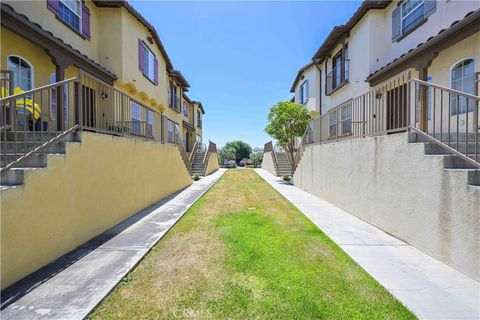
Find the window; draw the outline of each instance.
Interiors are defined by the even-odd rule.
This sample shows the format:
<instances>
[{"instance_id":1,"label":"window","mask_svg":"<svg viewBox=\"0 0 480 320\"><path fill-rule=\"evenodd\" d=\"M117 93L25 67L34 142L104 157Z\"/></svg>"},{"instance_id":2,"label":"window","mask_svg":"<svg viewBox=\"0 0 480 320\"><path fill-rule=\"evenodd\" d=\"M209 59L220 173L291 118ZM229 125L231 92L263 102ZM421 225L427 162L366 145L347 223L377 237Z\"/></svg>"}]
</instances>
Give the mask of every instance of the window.
<instances>
[{"instance_id":1,"label":"window","mask_svg":"<svg viewBox=\"0 0 480 320\"><path fill-rule=\"evenodd\" d=\"M332 59L332 69L327 75L326 87L326 91L327 95L328 95L337 88L338 88L348 81L349 75L348 45L346 45L343 49L338 52Z\"/></svg>"},{"instance_id":2,"label":"window","mask_svg":"<svg viewBox=\"0 0 480 320\"><path fill-rule=\"evenodd\" d=\"M168 138L168 142L171 143L178 144L179 142L179 125L169 119L167 121Z\"/></svg>"},{"instance_id":3,"label":"window","mask_svg":"<svg viewBox=\"0 0 480 320\"><path fill-rule=\"evenodd\" d=\"M199 136L197 133L196 138L196 142L201 143L202 142L202 138L200 134Z\"/></svg>"},{"instance_id":4,"label":"window","mask_svg":"<svg viewBox=\"0 0 480 320\"><path fill-rule=\"evenodd\" d=\"M337 116L336 111L334 111L329 113L329 137L335 137L336 135L336 118Z\"/></svg>"},{"instance_id":5,"label":"window","mask_svg":"<svg viewBox=\"0 0 480 320\"><path fill-rule=\"evenodd\" d=\"M147 47L143 41L139 39L139 68L143 75L153 82L154 84L158 84L158 62L153 52Z\"/></svg>"},{"instance_id":6,"label":"window","mask_svg":"<svg viewBox=\"0 0 480 320\"><path fill-rule=\"evenodd\" d=\"M8 69L14 73L13 84L14 88L18 87L23 90L28 91L33 89L33 68L31 64L24 59L20 57L16 56L9 56L7 61Z\"/></svg>"},{"instance_id":7,"label":"window","mask_svg":"<svg viewBox=\"0 0 480 320\"><path fill-rule=\"evenodd\" d=\"M50 96L50 119L55 120L57 116L57 93L56 95L57 88L53 88L49 91L51 91ZM63 108L64 122L68 124L69 116L69 111L68 104L69 106L68 93L68 84L64 84L63 101ZM50 82L51 84L56 83L56 76L53 72L50 76Z\"/></svg>"},{"instance_id":8,"label":"window","mask_svg":"<svg viewBox=\"0 0 480 320\"><path fill-rule=\"evenodd\" d=\"M147 136L149 137L153 137L153 115L154 117L153 111L147 109L147 114L146 112L147 120Z\"/></svg>"},{"instance_id":9,"label":"window","mask_svg":"<svg viewBox=\"0 0 480 320\"><path fill-rule=\"evenodd\" d=\"M405 0L393 11L392 16L392 40L394 41L399 40L402 36L407 34L413 30L417 27L429 17L434 12L436 8L436 0Z\"/></svg>"},{"instance_id":10,"label":"window","mask_svg":"<svg viewBox=\"0 0 480 320\"><path fill-rule=\"evenodd\" d=\"M74 29L81 33L82 31L82 4L81 0L60 0L58 6L58 14L61 19Z\"/></svg>"},{"instance_id":11,"label":"window","mask_svg":"<svg viewBox=\"0 0 480 320\"><path fill-rule=\"evenodd\" d=\"M177 94L177 87L172 83L174 82L170 82L169 91L169 103L170 107L177 111L179 114L181 111L180 97Z\"/></svg>"},{"instance_id":12,"label":"window","mask_svg":"<svg viewBox=\"0 0 480 320\"><path fill-rule=\"evenodd\" d=\"M187 119L189 115L188 103L186 102L185 102L183 104L183 114Z\"/></svg>"},{"instance_id":13,"label":"window","mask_svg":"<svg viewBox=\"0 0 480 320\"><path fill-rule=\"evenodd\" d=\"M200 110L197 110L197 127L200 128L202 127L202 123L201 114Z\"/></svg>"},{"instance_id":14,"label":"window","mask_svg":"<svg viewBox=\"0 0 480 320\"><path fill-rule=\"evenodd\" d=\"M305 104L308 102L309 98L309 92L308 88L309 84L307 79L301 86L300 89L300 102L301 104Z\"/></svg>"},{"instance_id":15,"label":"window","mask_svg":"<svg viewBox=\"0 0 480 320\"><path fill-rule=\"evenodd\" d=\"M470 94L474 94L475 86L475 61L472 59L465 59L454 66L451 71L451 88L455 90L461 91ZM453 94L450 96L451 102L451 115L462 114L467 112L467 102L468 104L468 112L473 112L474 108L474 102L470 99L467 100L465 97L458 95Z\"/></svg>"},{"instance_id":16,"label":"window","mask_svg":"<svg viewBox=\"0 0 480 320\"><path fill-rule=\"evenodd\" d=\"M349 103L341 107L340 116L341 125L341 129L342 135L347 135L352 133L352 107L351 103Z\"/></svg>"},{"instance_id":17,"label":"window","mask_svg":"<svg viewBox=\"0 0 480 320\"><path fill-rule=\"evenodd\" d=\"M131 101L131 133L133 134L140 135L142 134L141 125L142 118L141 111L141 106L137 103L135 101Z\"/></svg>"}]
</instances>

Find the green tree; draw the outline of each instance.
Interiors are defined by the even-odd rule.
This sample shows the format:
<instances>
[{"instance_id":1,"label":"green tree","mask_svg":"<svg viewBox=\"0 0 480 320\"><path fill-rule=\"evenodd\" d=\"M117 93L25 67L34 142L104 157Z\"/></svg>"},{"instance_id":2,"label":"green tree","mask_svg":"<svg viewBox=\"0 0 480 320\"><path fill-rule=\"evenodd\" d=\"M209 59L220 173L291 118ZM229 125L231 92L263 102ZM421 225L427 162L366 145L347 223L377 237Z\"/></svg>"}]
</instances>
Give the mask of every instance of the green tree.
<instances>
[{"instance_id":1,"label":"green tree","mask_svg":"<svg viewBox=\"0 0 480 320\"><path fill-rule=\"evenodd\" d=\"M250 156L250 160L251 160L254 167L255 168L259 167L261 165L263 154L261 153L255 152L257 153L251 153Z\"/></svg>"},{"instance_id":2,"label":"green tree","mask_svg":"<svg viewBox=\"0 0 480 320\"><path fill-rule=\"evenodd\" d=\"M310 117L308 111L304 105L299 104L292 102L279 102L271 108L268 117L268 123L265 129L266 133L273 137L282 148L284 148L289 156L291 163L293 163L295 148L295 138L303 136L307 128Z\"/></svg>"},{"instance_id":3,"label":"green tree","mask_svg":"<svg viewBox=\"0 0 480 320\"><path fill-rule=\"evenodd\" d=\"M220 149L218 154L220 161L221 164L225 164L226 161L235 160L236 160L235 153L235 149L231 147L224 146L224 147Z\"/></svg>"},{"instance_id":4,"label":"green tree","mask_svg":"<svg viewBox=\"0 0 480 320\"><path fill-rule=\"evenodd\" d=\"M249 156L252 151L250 145L243 141L237 140L235 141L227 142L224 147L225 148L231 148L235 150L235 159L238 164L242 159L250 158L249 157Z\"/></svg>"}]
</instances>

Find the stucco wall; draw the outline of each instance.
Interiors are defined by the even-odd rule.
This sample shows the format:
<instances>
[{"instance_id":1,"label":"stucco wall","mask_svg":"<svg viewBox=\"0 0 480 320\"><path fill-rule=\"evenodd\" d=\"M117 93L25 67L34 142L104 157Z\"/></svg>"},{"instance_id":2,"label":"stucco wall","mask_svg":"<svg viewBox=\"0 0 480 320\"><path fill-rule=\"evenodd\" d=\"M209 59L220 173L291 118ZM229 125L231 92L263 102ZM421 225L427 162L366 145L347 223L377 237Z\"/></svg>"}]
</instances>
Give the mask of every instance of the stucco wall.
<instances>
[{"instance_id":1,"label":"stucco wall","mask_svg":"<svg viewBox=\"0 0 480 320\"><path fill-rule=\"evenodd\" d=\"M424 42L430 37L438 34L439 30L448 28L454 21L463 19L468 12L476 10L480 8L480 2L476 1L464 1L458 0L456 1L436 1L436 10L423 25L416 29L399 41L392 42L392 12L397 6L398 2L394 1L384 10L374 10L380 16L376 23L376 28L372 31L379 36L376 37L376 49L373 53L376 62L370 66L370 73L376 70L407 52L412 48L416 48L419 43Z\"/></svg>"},{"instance_id":2,"label":"stucco wall","mask_svg":"<svg viewBox=\"0 0 480 320\"><path fill-rule=\"evenodd\" d=\"M276 175L276 172L272 156L272 152L264 152L263 157L262 164L261 168L265 170L274 175Z\"/></svg>"},{"instance_id":3,"label":"stucco wall","mask_svg":"<svg viewBox=\"0 0 480 320\"><path fill-rule=\"evenodd\" d=\"M411 244L421 250L478 280L480 276L480 205L480 188L467 185L466 171L445 171L442 156L424 156L424 144L407 144L407 134L397 134L342 142L307 146L300 163L293 177L294 184L334 204L356 216Z\"/></svg>"},{"instance_id":4,"label":"stucco wall","mask_svg":"<svg viewBox=\"0 0 480 320\"><path fill-rule=\"evenodd\" d=\"M6 287L122 221L144 208L172 193L188 186L191 180L176 146L172 145L84 132L82 136L82 143L69 143L66 155L49 155L47 169L26 172L23 186L1 192L1 267L2 288Z\"/></svg>"},{"instance_id":5,"label":"stucco wall","mask_svg":"<svg viewBox=\"0 0 480 320\"><path fill-rule=\"evenodd\" d=\"M318 68L314 65L303 71L304 78L298 81L295 88L295 103L301 103L301 98L300 89L303 83L308 80L309 84L308 85L308 100L305 105L308 111L320 112L320 100L321 94L320 89L320 72Z\"/></svg>"},{"instance_id":6,"label":"stucco wall","mask_svg":"<svg viewBox=\"0 0 480 320\"><path fill-rule=\"evenodd\" d=\"M209 157L206 171L206 175L208 175L218 170L219 168L219 161L217 153L211 153Z\"/></svg>"}]
</instances>

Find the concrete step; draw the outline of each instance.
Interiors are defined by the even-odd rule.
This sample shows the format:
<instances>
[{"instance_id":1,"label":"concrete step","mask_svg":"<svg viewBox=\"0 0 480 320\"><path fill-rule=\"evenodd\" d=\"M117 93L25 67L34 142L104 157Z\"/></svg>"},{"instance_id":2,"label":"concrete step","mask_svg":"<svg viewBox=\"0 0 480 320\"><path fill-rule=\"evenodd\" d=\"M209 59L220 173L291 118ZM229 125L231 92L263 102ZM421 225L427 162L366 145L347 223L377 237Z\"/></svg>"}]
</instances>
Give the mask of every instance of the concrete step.
<instances>
[{"instance_id":1,"label":"concrete step","mask_svg":"<svg viewBox=\"0 0 480 320\"><path fill-rule=\"evenodd\" d=\"M443 157L444 167L447 169L478 169L478 167L471 163L455 155L444 155Z\"/></svg>"},{"instance_id":2,"label":"concrete step","mask_svg":"<svg viewBox=\"0 0 480 320\"><path fill-rule=\"evenodd\" d=\"M22 140L31 141L43 141L45 142L52 139L62 133L57 131L37 132L29 131L23 132L25 131L9 131L5 132L0 132L0 138L3 143L5 135L7 141L24 141ZM61 139L63 141L81 142L81 132L75 132L68 135Z\"/></svg>"},{"instance_id":3,"label":"concrete step","mask_svg":"<svg viewBox=\"0 0 480 320\"><path fill-rule=\"evenodd\" d=\"M47 154L33 154L25 159L16 164L15 167L46 167L47 165ZM2 154L1 157L0 161L1 167L3 167L19 158L19 157L23 155L24 154L16 154L10 153L8 154Z\"/></svg>"},{"instance_id":4,"label":"concrete step","mask_svg":"<svg viewBox=\"0 0 480 320\"><path fill-rule=\"evenodd\" d=\"M2 187L7 186L18 186L23 184L24 180L24 174L26 171L39 170L43 169L44 168L32 167L24 167L22 168L13 168L7 171L2 173L0 177L0 184Z\"/></svg>"},{"instance_id":5,"label":"concrete step","mask_svg":"<svg viewBox=\"0 0 480 320\"><path fill-rule=\"evenodd\" d=\"M30 151L38 147L42 144L41 142L25 141L27 142L19 141L9 141L5 142L2 142L1 152L13 153L16 152L21 153L26 151ZM61 141L50 144L38 152L43 153L65 153L66 147L66 142Z\"/></svg>"},{"instance_id":6,"label":"concrete step","mask_svg":"<svg viewBox=\"0 0 480 320\"><path fill-rule=\"evenodd\" d=\"M472 170L468 172L468 184L471 185L476 186L480 186L480 170Z\"/></svg>"}]
</instances>

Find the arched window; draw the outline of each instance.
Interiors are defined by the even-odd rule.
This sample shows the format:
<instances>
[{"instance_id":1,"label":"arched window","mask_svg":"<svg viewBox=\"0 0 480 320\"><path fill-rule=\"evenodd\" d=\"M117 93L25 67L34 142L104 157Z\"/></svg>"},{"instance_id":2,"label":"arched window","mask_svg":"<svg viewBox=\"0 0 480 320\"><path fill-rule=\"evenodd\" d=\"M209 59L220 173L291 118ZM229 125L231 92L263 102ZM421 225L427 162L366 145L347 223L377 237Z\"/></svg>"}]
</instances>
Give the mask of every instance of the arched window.
<instances>
[{"instance_id":1,"label":"arched window","mask_svg":"<svg viewBox=\"0 0 480 320\"><path fill-rule=\"evenodd\" d=\"M459 62L452 67L451 74L451 88L455 90L461 91L470 94L474 94L475 84L475 68L474 63L476 62L472 59L466 59ZM457 115L457 108L459 114L466 113L467 111L467 98L460 96L455 95L451 96L452 104L451 115ZM468 112L473 112L473 101L469 99L468 104Z\"/></svg>"},{"instance_id":2,"label":"arched window","mask_svg":"<svg viewBox=\"0 0 480 320\"><path fill-rule=\"evenodd\" d=\"M26 91L33 89L33 67L29 62L22 58L18 56L9 56L7 62L8 70L13 71L14 75L14 88L18 87L23 90Z\"/></svg>"}]
</instances>

